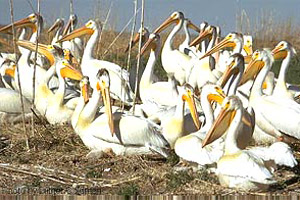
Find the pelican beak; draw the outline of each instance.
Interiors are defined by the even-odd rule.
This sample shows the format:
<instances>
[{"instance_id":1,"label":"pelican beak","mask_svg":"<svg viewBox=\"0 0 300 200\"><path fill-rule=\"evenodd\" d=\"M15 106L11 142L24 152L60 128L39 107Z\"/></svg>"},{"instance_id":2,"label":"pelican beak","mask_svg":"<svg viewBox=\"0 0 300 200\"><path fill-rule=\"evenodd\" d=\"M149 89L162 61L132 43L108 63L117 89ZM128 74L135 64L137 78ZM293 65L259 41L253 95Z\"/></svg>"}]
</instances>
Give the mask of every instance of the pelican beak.
<instances>
[{"instance_id":1,"label":"pelican beak","mask_svg":"<svg viewBox=\"0 0 300 200\"><path fill-rule=\"evenodd\" d=\"M79 37L83 35L92 35L94 32L94 30L90 28L85 27L87 26L82 26L84 27L79 28L68 34L63 36L60 40L56 41L58 42L62 42L66 41L71 40L74 38Z\"/></svg>"},{"instance_id":2,"label":"pelican beak","mask_svg":"<svg viewBox=\"0 0 300 200\"><path fill-rule=\"evenodd\" d=\"M252 55L253 53L252 45L244 45L243 48L245 51L247 55Z\"/></svg>"},{"instance_id":3,"label":"pelican beak","mask_svg":"<svg viewBox=\"0 0 300 200\"><path fill-rule=\"evenodd\" d=\"M28 27L28 26L32 28L34 30L36 30L36 28L35 24L31 22L30 17L29 17L22 19L11 24L5 26L0 29L0 32L11 32L12 30L13 25L16 28L24 27Z\"/></svg>"},{"instance_id":4,"label":"pelican beak","mask_svg":"<svg viewBox=\"0 0 300 200\"><path fill-rule=\"evenodd\" d=\"M73 67L67 62L63 62L62 64L66 67L63 67L60 71L62 77L65 78L69 78L71 79L80 81L83 77L82 73L77 70Z\"/></svg>"},{"instance_id":5,"label":"pelican beak","mask_svg":"<svg viewBox=\"0 0 300 200\"><path fill-rule=\"evenodd\" d=\"M16 65L13 65L13 67L10 67L5 70L5 75L10 76L12 78L16 77L15 76L15 73Z\"/></svg>"},{"instance_id":6,"label":"pelican beak","mask_svg":"<svg viewBox=\"0 0 300 200\"><path fill-rule=\"evenodd\" d=\"M217 94L213 93L208 94L207 98L209 102L209 103L216 102L220 105L222 105L223 101L226 97L226 96L221 88L215 88L215 90Z\"/></svg>"},{"instance_id":7,"label":"pelican beak","mask_svg":"<svg viewBox=\"0 0 300 200\"><path fill-rule=\"evenodd\" d=\"M58 21L57 21L48 29L48 33L52 32L57 26L58 28L58 26L60 22Z\"/></svg>"},{"instance_id":8,"label":"pelican beak","mask_svg":"<svg viewBox=\"0 0 300 200\"><path fill-rule=\"evenodd\" d=\"M179 23L179 19L175 18L175 19L171 16L165 20L154 32L155 33L159 33L163 31L164 30L173 23L175 22L177 24Z\"/></svg>"},{"instance_id":9,"label":"pelican beak","mask_svg":"<svg viewBox=\"0 0 300 200\"><path fill-rule=\"evenodd\" d=\"M115 133L113 117L112 112L112 107L110 97L110 91L108 86L107 88L105 84L103 87L100 87L99 81L97 84L97 90L101 90L103 100L105 108L105 111L108 118L108 122L109 126L112 136L113 137Z\"/></svg>"},{"instance_id":10,"label":"pelican beak","mask_svg":"<svg viewBox=\"0 0 300 200\"><path fill-rule=\"evenodd\" d=\"M144 45L141 50L140 54L143 55L148 49L155 50L156 46L153 42L154 40L154 38L149 38L148 40ZM139 56L138 54L137 57Z\"/></svg>"},{"instance_id":11,"label":"pelican beak","mask_svg":"<svg viewBox=\"0 0 300 200\"><path fill-rule=\"evenodd\" d=\"M235 47L235 43L230 40L231 39L225 38L223 40L216 45L209 51L204 54L200 59L202 59L208 56L214 54L212 53L218 52L218 51L227 47Z\"/></svg>"},{"instance_id":12,"label":"pelican beak","mask_svg":"<svg viewBox=\"0 0 300 200\"><path fill-rule=\"evenodd\" d=\"M131 44L131 46L132 47L137 43L139 42L140 34L139 32L135 34L134 38L131 42L131 43L130 45L129 43L124 52L126 53L126 51L127 53ZM144 37L144 36L143 34L142 37L142 41Z\"/></svg>"},{"instance_id":13,"label":"pelican beak","mask_svg":"<svg viewBox=\"0 0 300 200\"><path fill-rule=\"evenodd\" d=\"M238 73L239 71L240 70L236 67L232 67L235 65L235 61L232 62L227 66L225 71L220 79L220 85L223 89L225 85L231 76Z\"/></svg>"},{"instance_id":14,"label":"pelican beak","mask_svg":"<svg viewBox=\"0 0 300 200\"><path fill-rule=\"evenodd\" d=\"M82 95L84 99L85 104L88 103L89 99L89 95L88 84L86 83L82 86L81 91L82 89Z\"/></svg>"},{"instance_id":15,"label":"pelican beak","mask_svg":"<svg viewBox=\"0 0 300 200\"><path fill-rule=\"evenodd\" d=\"M188 23L188 28L190 28L199 33L201 32L199 31L201 31L199 27L198 27L189 20Z\"/></svg>"},{"instance_id":16,"label":"pelican beak","mask_svg":"<svg viewBox=\"0 0 300 200\"><path fill-rule=\"evenodd\" d=\"M234 110L229 110L227 109L229 105L226 104L221 110L215 121L210 129L207 133L205 138L202 143L202 148L211 143L219 138L225 133L232 121L235 115L236 111Z\"/></svg>"},{"instance_id":17,"label":"pelican beak","mask_svg":"<svg viewBox=\"0 0 300 200\"><path fill-rule=\"evenodd\" d=\"M192 117L195 125L197 128L198 131L201 127L201 122L200 122L197 110L195 103L194 98L190 91L189 90L187 96L185 93L182 98L182 99L188 103L189 108L191 112Z\"/></svg>"},{"instance_id":18,"label":"pelican beak","mask_svg":"<svg viewBox=\"0 0 300 200\"><path fill-rule=\"evenodd\" d=\"M281 48L282 47L278 46L276 47L272 50L272 54L275 60L279 60L283 59L287 57L287 51L285 50L281 50Z\"/></svg>"},{"instance_id":19,"label":"pelican beak","mask_svg":"<svg viewBox=\"0 0 300 200\"><path fill-rule=\"evenodd\" d=\"M44 44L38 43L38 53L39 53L45 56L49 61L51 67L54 64L55 60L54 56L48 51L48 46ZM32 51L35 51L36 49L36 43L31 43L33 42L23 40L19 40L18 42L17 40L17 45L21 46Z\"/></svg>"},{"instance_id":20,"label":"pelican beak","mask_svg":"<svg viewBox=\"0 0 300 200\"><path fill-rule=\"evenodd\" d=\"M68 23L67 23L65 28L62 34L64 37L66 35L71 26L72 21L71 23L71 21L73 20L69 19Z\"/></svg>"},{"instance_id":21,"label":"pelican beak","mask_svg":"<svg viewBox=\"0 0 300 200\"><path fill-rule=\"evenodd\" d=\"M263 61L254 59L252 58L245 70L243 75L242 77L239 85L243 85L245 83L249 80L255 78L256 76L263 67L264 67L265 63Z\"/></svg>"},{"instance_id":22,"label":"pelican beak","mask_svg":"<svg viewBox=\"0 0 300 200\"><path fill-rule=\"evenodd\" d=\"M211 29L206 29L200 33L199 36L194 39L190 44L190 46L195 46L210 36L211 36L212 32L211 33Z\"/></svg>"},{"instance_id":23,"label":"pelican beak","mask_svg":"<svg viewBox=\"0 0 300 200\"><path fill-rule=\"evenodd\" d=\"M244 56L244 60L245 64L247 64L251 61L252 55L253 54L248 54L250 55Z\"/></svg>"}]
</instances>

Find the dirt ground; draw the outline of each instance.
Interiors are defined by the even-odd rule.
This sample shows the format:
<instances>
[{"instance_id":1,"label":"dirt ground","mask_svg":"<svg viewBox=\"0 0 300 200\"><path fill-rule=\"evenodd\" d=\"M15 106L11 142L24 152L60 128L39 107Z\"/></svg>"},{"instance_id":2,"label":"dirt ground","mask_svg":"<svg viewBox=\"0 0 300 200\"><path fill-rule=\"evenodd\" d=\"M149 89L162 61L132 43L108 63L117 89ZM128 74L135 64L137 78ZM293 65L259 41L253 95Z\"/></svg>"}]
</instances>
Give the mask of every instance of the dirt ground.
<instances>
[{"instance_id":1,"label":"dirt ground","mask_svg":"<svg viewBox=\"0 0 300 200\"><path fill-rule=\"evenodd\" d=\"M10 125L1 125L0 136L0 193L5 194L95 194L143 195L166 194L199 194L203 195L234 194L257 194L262 195L266 194L283 195L300 194L300 171L299 165L293 169L283 168L279 168L276 173L278 184L274 185L268 193L256 192L246 192L233 190L220 186L217 178L213 173L209 173L208 170L200 169L195 171L192 166L185 170L179 171L177 166L178 158L174 155L167 159L161 157L157 155L145 156L136 156L126 157L122 156L106 155L102 158L90 158L86 157L89 151L83 144L80 139L73 131L69 125L59 126L53 126L46 124L35 124L34 133L31 130L31 124L26 124L29 147L29 151L26 146L26 137L24 133L22 124ZM300 144L294 144L292 147L299 163L300 161Z\"/></svg>"}]
</instances>

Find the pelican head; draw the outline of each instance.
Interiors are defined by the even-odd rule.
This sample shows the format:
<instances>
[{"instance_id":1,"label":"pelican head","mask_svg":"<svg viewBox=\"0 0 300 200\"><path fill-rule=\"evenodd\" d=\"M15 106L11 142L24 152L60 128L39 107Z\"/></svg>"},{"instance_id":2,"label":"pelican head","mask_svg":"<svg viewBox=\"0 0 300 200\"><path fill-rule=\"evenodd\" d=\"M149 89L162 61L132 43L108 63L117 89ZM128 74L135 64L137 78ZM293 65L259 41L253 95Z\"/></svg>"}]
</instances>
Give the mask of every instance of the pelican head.
<instances>
[{"instance_id":1,"label":"pelican head","mask_svg":"<svg viewBox=\"0 0 300 200\"><path fill-rule=\"evenodd\" d=\"M79 28L68 34L63 36L60 40L56 41L59 42L63 42L68 40L72 40L74 38L79 37L85 35L92 35L95 31L99 29L99 28L96 22L92 20L89 20L83 27Z\"/></svg>"},{"instance_id":2,"label":"pelican head","mask_svg":"<svg viewBox=\"0 0 300 200\"><path fill-rule=\"evenodd\" d=\"M57 53L57 51L54 51L56 47L55 47L52 45L47 45L40 43L38 45L38 53L44 55L49 61L51 67L55 62L55 53ZM36 49L36 43L35 43L28 41L23 40L19 40L18 42L17 40L17 45L21 46L32 51L35 51ZM57 48L59 48L58 46Z\"/></svg>"},{"instance_id":3,"label":"pelican head","mask_svg":"<svg viewBox=\"0 0 300 200\"><path fill-rule=\"evenodd\" d=\"M63 49L63 54L64 58L70 62L72 62L73 57L74 57L69 49Z\"/></svg>"},{"instance_id":4,"label":"pelican head","mask_svg":"<svg viewBox=\"0 0 300 200\"><path fill-rule=\"evenodd\" d=\"M242 107L242 103L238 96L233 95L225 98L221 106L221 110L213 124L210 129L207 133L205 138L202 143L202 147L204 147L209 144L221 137L228 129L231 124L233 121L237 111L239 109Z\"/></svg>"},{"instance_id":5,"label":"pelican head","mask_svg":"<svg viewBox=\"0 0 300 200\"><path fill-rule=\"evenodd\" d=\"M194 99L194 90L192 86L186 83L187 84L184 84L182 88L181 86L178 90L179 94L184 102L188 102L187 103L191 112L191 115L193 119L194 123L198 130L201 128L201 124L199 120L199 118L196 107Z\"/></svg>"},{"instance_id":6,"label":"pelican head","mask_svg":"<svg viewBox=\"0 0 300 200\"><path fill-rule=\"evenodd\" d=\"M223 91L221 87L217 85L209 83L208 83L204 85L201 92L201 98L207 98L208 102L212 103L215 102L216 102L221 105L223 101L226 96Z\"/></svg>"},{"instance_id":7,"label":"pelican head","mask_svg":"<svg viewBox=\"0 0 300 200\"><path fill-rule=\"evenodd\" d=\"M126 53L129 49L130 45L131 45L132 48L137 42L138 44L140 37L140 35L141 31L142 33L142 44L144 44L149 38L149 34L150 34L148 29L145 27L142 28L142 26L137 33L135 35L132 41L129 43L132 43L127 45L127 46L125 50Z\"/></svg>"},{"instance_id":8,"label":"pelican head","mask_svg":"<svg viewBox=\"0 0 300 200\"><path fill-rule=\"evenodd\" d=\"M64 59L63 61L62 59L61 65L57 65L56 67L57 73L58 74L63 78L67 78L80 81L83 77L82 73L74 68L75 67L72 67L68 61Z\"/></svg>"},{"instance_id":9,"label":"pelican head","mask_svg":"<svg viewBox=\"0 0 300 200\"><path fill-rule=\"evenodd\" d=\"M112 112L112 107L110 97L110 89L109 91L110 83L109 71L104 68L103 68L99 70L96 76L97 79L96 86L97 91L101 91L102 97L104 103L105 109L106 114L108 118L108 122L109 126L112 136L114 136L115 131L114 126L114 124Z\"/></svg>"},{"instance_id":10,"label":"pelican head","mask_svg":"<svg viewBox=\"0 0 300 200\"><path fill-rule=\"evenodd\" d=\"M159 33L166 29L168 27L172 24L174 23L179 24L180 21L183 20L184 20L184 14L181 12L176 11L172 13L171 16L166 19L154 32L155 33Z\"/></svg>"},{"instance_id":11,"label":"pelican head","mask_svg":"<svg viewBox=\"0 0 300 200\"><path fill-rule=\"evenodd\" d=\"M6 76L4 75L11 77L11 78L15 78L16 64L14 61L7 59L1 64L0 71L1 76Z\"/></svg>"},{"instance_id":12,"label":"pelican head","mask_svg":"<svg viewBox=\"0 0 300 200\"><path fill-rule=\"evenodd\" d=\"M216 28L213 26L210 25L208 26L200 32L199 36L194 39L190 44L190 46L195 46L204 40L211 37L214 34L216 34Z\"/></svg>"},{"instance_id":13,"label":"pelican head","mask_svg":"<svg viewBox=\"0 0 300 200\"><path fill-rule=\"evenodd\" d=\"M205 21L203 21L200 25L200 31L203 31L208 25L209 24Z\"/></svg>"},{"instance_id":14,"label":"pelican head","mask_svg":"<svg viewBox=\"0 0 300 200\"><path fill-rule=\"evenodd\" d=\"M73 14L71 14L69 18L69 19L68 23L67 23L65 28L62 34L62 35L66 35L69 31L73 31L70 29L76 27L78 20L78 19L77 15Z\"/></svg>"},{"instance_id":15,"label":"pelican head","mask_svg":"<svg viewBox=\"0 0 300 200\"><path fill-rule=\"evenodd\" d=\"M251 35L244 35L243 37L244 45L243 43L243 48L245 51L247 55L252 55L253 51L252 45L253 43L253 39Z\"/></svg>"},{"instance_id":16,"label":"pelican head","mask_svg":"<svg viewBox=\"0 0 300 200\"><path fill-rule=\"evenodd\" d=\"M198 27L193 23L192 22L190 19L186 18L185 17L184 23L186 26L186 27L190 28L199 33L201 32L201 29Z\"/></svg>"},{"instance_id":17,"label":"pelican head","mask_svg":"<svg viewBox=\"0 0 300 200\"><path fill-rule=\"evenodd\" d=\"M59 27L63 27L64 25L64 19L62 18L58 18L52 26L48 29L48 33L52 32L54 30Z\"/></svg>"},{"instance_id":18,"label":"pelican head","mask_svg":"<svg viewBox=\"0 0 300 200\"><path fill-rule=\"evenodd\" d=\"M160 38L159 34L153 33L152 32L149 36L149 38L147 42L146 42L142 48L140 53L141 53L142 56L148 49L151 49L151 51L155 51L157 47L160 47Z\"/></svg>"},{"instance_id":19,"label":"pelican head","mask_svg":"<svg viewBox=\"0 0 300 200\"><path fill-rule=\"evenodd\" d=\"M244 73L240 82L240 86L241 85L245 83L249 80L255 78L256 76L264 66L272 66L274 59L272 55L270 50L266 49L262 49L264 50L257 50L254 52L250 61L244 72Z\"/></svg>"},{"instance_id":20,"label":"pelican head","mask_svg":"<svg viewBox=\"0 0 300 200\"><path fill-rule=\"evenodd\" d=\"M235 75L236 77L239 73L242 74L244 73L244 58L241 54L237 53L232 55L231 55L227 61L226 62L226 69L221 78L220 79L220 86L223 88L231 76Z\"/></svg>"},{"instance_id":21,"label":"pelican head","mask_svg":"<svg viewBox=\"0 0 300 200\"><path fill-rule=\"evenodd\" d=\"M13 23L3 27L0 30L0 32L12 32L12 27L14 26L15 28L28 27L32 28L33 32L35 32L37 31L37 27L39 27L39 31L41 31L43 27L43 20L42 16L37 14L38 13L34 13L32 14L31 14L27 17Z\"/></svg>"},{"instance_id":22,"label":"pelican head","mask_svg":"<svg viewBox=\"0 0 300 200\"><path fill-rule=\"evenodd\" d=\"M87 76L83 76L83 77L80 82L81 93L84 99L85 104L88 103L89 99L89 78Z\"/></svg>"},{"instance_id":23,"label":"pelican head","mask_svg":"<svg viewBox=\"0 0 300 200\"><path fill-rule=\"evenodd\" d=\"M201 59L210 55L214 53L227 47L235 48L233 47L235 47L237 43L243 44L243 39L242 34L234 32L233 32L231 33L230 33L221 41L216 45L209 51L204 54L200 59Z\"/></svg>"},{"instance_id":24,"label":"pelican head","mask_svg":"<svg viewBox=\"0 0 300 200\"><path fill-rule=\"evenodd\" d=\"M287 57L288 53L290 53L292 57L293 56L296 54L296 50L295 49L289 42L285 41L281 41L281 43L280 41L272 51L273 56L275 60L284 59Z\"/></svg>"}]
</instances>

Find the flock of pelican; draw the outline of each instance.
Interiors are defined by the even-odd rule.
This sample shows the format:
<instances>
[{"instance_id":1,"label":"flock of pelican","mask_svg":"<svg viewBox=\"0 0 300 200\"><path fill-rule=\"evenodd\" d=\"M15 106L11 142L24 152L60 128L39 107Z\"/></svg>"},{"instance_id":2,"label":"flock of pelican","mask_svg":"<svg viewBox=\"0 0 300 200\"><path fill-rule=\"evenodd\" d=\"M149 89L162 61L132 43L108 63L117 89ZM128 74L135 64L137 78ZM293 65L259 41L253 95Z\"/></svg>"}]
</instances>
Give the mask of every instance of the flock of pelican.
<instances>
[{"instance_id":1,"label":"flock of pelican","mask_svg":"<svg viewBox=\"0 0 300 200\"><path fill-rule=\"evenodd\" d=\"M118 65L108 61L95 59L93 53L99 37L100 26L92 19L76 30L77 16L72 14L65 28L63 19L57 19L47 32L55 32L51 44L35 43L43 28L43 18L36 13L1 28L0 33L11 34L13 27L21 30L17 44L21 57L7 53L0 53L0 71L2 83L0 107L1 121L16 122L21 121L22 108L20 94L22 94L26 117L32 115L32 101L39 116L45 117L50 124L70 123L87 148L91 150L89 155L98 156L111 152L117 155L158 154L167 157L171 148L184 161L196 163L203 167L216 163L215 172L222 186L247 190L266 189L277 181L273 175L277 165L296 166L297 162L288 143L300 140L300 106L295 100L299 94L297 88L284 80L292 58L296 52L290 43L282 40L273 50L265 49L253 50L251 36L233 32L222 38L220 28L204 22L198 27L185 17L182 12L174 12L156 29L151 33L145 28L141 28L130 45L134 46L142 35L142 48L139 56L146 56L145 52L150 51L147 64L139 82L139 92L141 103L136 105L135 112L122 109L112 103L112 99L125 104L127 109L133 105L134 93L129 83L129 72ZM154 66L159 58L168 77L168 81L159 80L154 74ZM182 28L185 32L185 39L178 49L173 44L174 38ZM277 80L270 70L275 60L282 60L280 72ZM160 34L170 26L174 27L163 44ZM198 37L191 41L190 28L198 33ZM85 35L90 36L84 49L81 37ZM249 147L254 142L258 144L272 144L266 147L261 146ZM80 70L73 67L75 62L80 63ZM32 75L36 62L35 83ZM36 61L32 61L36 50L38 54Z\"/></svg>"}]
</instances>

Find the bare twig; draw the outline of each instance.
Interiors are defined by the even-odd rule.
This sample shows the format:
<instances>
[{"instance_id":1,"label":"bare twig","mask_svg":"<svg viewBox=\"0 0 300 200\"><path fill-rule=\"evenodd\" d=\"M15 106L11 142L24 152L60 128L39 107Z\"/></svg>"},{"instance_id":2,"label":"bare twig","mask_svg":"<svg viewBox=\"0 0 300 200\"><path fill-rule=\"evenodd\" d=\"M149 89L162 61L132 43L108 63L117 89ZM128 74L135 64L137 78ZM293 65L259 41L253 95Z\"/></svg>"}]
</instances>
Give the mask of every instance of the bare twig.
<instances>
[{"instance_id":1,"label":"bare twig","mask_svg":"<svg viewBox=\"0 0 300 200\"><path fill-rule=\"evenodd\" d=\"M135 110L135 106L137 94L138 82L139 72L141 56L140 51L141 53L142 41L142 37L143 31L141 31L140 34L139 41L139 45L137 61L137 65L135 81L135 87L133 103L133 111L132 111L134 115ZM144 14L145 2L146 1L142 0L142 5L141 22L141 30L143 30L144 26Z\"/></svg>"},{"instance_id":2,"label":"bare twig","mask_svg":"<svg viewBox=\"0 0 300 200\"><path fill-rule=\"evenodd\" d=\"M16 62L17 76L19 91L21 104L22 106L22 113L23 129L26 140L26 146L29 150L29 140L26 129L25 122L25 114L24 101L23 97L21 84L20 79L20 72L18 62ZM12 26L13 40L13 44L14 54L16 54L16 43L15 28L13 23L14 23L13 3L13 0L10 0L10 5L11 23L13 24Z\"/></svg>"},{"instance_id":3,"label":"bare twig","mask_svg":"<svg viewBox=\"0 0 300 200\"><path fill-rule=\"evenodd\" d=\"M58 179L53 177L48 176L41 174L21 169L8 165L2 165L1 163L0 168L15 172L23 174L28 175L39 177L43 179L44 179L55 182L65 185L73 185L73 183L69 183Z\"/></svg>"},{"instance_id":4,"label":"bare twig","mask_svg":"<svg viewBox=\"0 0 300 200\"><path fill-rule=\"evenodd\" d=\"M132 17L120 32L112 42L103 54L102 53L101 59L104 59L106 55L109 51L110 49L118 39L123 33L129 25L132 20L133 20L134 16L132 16ZM139 8L137 12L137 13L139 12L141 8Z\"/></svg>"},{"instance_id":5,"label":"bare twig","mask_svg":"<svg viewBox=\"0 0 300 200\"><path fill-rule=\"evenodd\" d=\"M106 15L106 17L104 23L103 22L100 34L98 43L97 48L97 52L96 50L97 54L96 55L98 56L100 52L100 46L102 38L103 33L105 28L110 15L113 4L113 0L110 5L110 7Z\"/></svg>"},{"instance_id":6,"label":"bare twig","mask_svg":"<svg viewBox=\"0 0 300 200\"><path fill-rule=\"evenodd\" d=\"M134 2L135 7L134 8L134 19L132 27L130 39L129 44L128 54L127 63L127 71L129 71L130 65L131 54L132 42L131 42L133 39L133 37L136 25L136 17L137 15L138 1L136 0ZM123 101L122 103L122 112L124 109L124 105L125 105Z\"/></svg>"},{"instance_id":7,"label":"bare twig","mask_svg":"<svg viewBox=\"0 0 300 200\"><path fill-rule=\"evenodd\" d=\"M33 111L35 108L34 102L35 100L35 96L36 80L36 67L38 47L39 39L41 18L40 13L40 0L36 1L38 2L38 15L37 20L38 18L37 25L37 30L36 43L36 47L34 57L33 75L33 89L32 106ZM34 115L32 115L32 135L34 135Z\"/></svg>"},{"instance_id":8,"label":"bare twig","mask_svg":"<svg viewBox=\"0 0 300 200\"><path fill-rule=\"evenodd\" d=\"M74 13L74 11L73 0L70 0L70 15L73 15ZM71 30L74 30L74 25L72 20L71 23Z\"/></svg>"}]
</instances>

